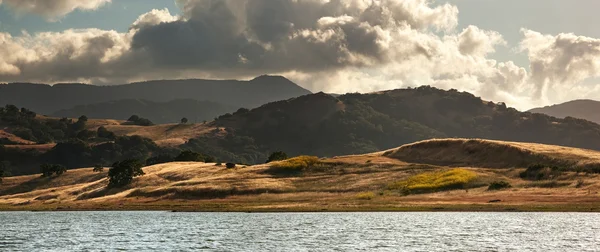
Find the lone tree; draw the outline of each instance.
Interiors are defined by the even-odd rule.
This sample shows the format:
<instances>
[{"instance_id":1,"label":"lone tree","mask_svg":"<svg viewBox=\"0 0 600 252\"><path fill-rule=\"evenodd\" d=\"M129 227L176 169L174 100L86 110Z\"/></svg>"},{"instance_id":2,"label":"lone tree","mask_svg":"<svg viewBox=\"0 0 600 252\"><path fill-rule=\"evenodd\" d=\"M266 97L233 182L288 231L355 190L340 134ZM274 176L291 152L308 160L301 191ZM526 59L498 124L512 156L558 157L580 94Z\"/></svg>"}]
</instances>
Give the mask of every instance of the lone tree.
<instances>
[{"instance_id":1,"label":"lone tree","mask_svg":"<svg viewBox=\"0 0 600 252\"><path fill-rule=\"evenodd\" d=\"M66 172L67 171L66 167L62 165L52 164L43 164L40 166L42 173L42 177L50 177L54 175L59 176Z\"/></svg>"},{"instance_id":2,"label":"lone tree","mask_svg":"<svg viewBox=\"0 0 600 252\"><path fill-rule=\"evenodd\" d=\"M278 152L273 152L269 157L266 163L269 163L275 161L279 161L288 159L288 155L285 152L281 151L276 151Z\"/></svg>"},{"instance_id":3,"label":"lone tree","mask_svg":"<svg viewBox=\"0 0 600 252\"><path fill-rule=\"evenodd\" d=\"M181 119L181 123L183 124L187 124L188 123L188 119L185 117Z\"/></svg>"},{"instance_id":4,"label":"lone tree","mask_svg":"<svg viewBox=\"0 0 600 252\"><path fill-rule=\"evenodd\" d=\"M140 161L132 159L114 163L112 168L110 168L108 173L109 181L109 187L122 187L127 185L131 183L134 177L141 176L145 174L142 169L143 165Z\"/></svg>"}]
</instances>

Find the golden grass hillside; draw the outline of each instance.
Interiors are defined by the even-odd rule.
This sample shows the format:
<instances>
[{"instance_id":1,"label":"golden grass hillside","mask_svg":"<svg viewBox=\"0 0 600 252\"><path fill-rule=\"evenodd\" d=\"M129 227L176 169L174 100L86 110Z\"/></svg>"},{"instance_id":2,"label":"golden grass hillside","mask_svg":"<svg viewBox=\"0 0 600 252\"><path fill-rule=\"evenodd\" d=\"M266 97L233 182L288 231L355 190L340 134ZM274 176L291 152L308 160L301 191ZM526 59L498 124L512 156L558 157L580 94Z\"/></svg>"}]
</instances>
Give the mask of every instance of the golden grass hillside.
<instances>
[{"instance_id":1,"label":"golden grass hillside","mask_svg":"<svg viewBox=\"0 0 600 252\"><path fill-rule=\"evenodd\" d=\"M165 146L175 146L183 144L189 139L196 138L209 133L217 128L208 124L196 123L198 124L165 124L150 126L122 125L106 125L105 128L119 136L127 136L138 135L155 141L158 145Z\"/></svg>"},{"instance_id":2,"label":"golden grass hillside","mask_svg":"<svg viewBox=\"0 0 600 252\"><path fill-rule=\"evenodd\" d=\"M170 210L193 211L331 211L470 210L502 211L511 210L552 211L600 211L600 174L562 171L549 178L534 181L520 176L525 168L502 168L468 165L453 167L426 164L432 159L400 161L391 152L386 152L321 159L315 157L303 156L287 160L252 166L238 165L232 169L210 163L179 162L156 165L143 168L145 175L135 178L132 184L123 188L109 188L106 175L108 168L101 172L93 172L90 168L71 170L58 177L43 178L38 175L5 178L0 185L0 210ZM461 153L458 143L464 143L471 148L482 142L495 146L485 150L510 150L496 154L510 159L515 148L522 148L560 163L577 161L581 156L588 156L583 162L593 162L596 156L588 151L562 147L491 141L458 139L448 140L445 151L448 155ZM510 186L488 190L490 184L506 183ZM480 155L473 155L471 163L483 163ZM433 154L444 150L439 145L431 145ZM461 160L466 163L469 155L461 154ZM419 150L426 154L424 147L420 145ZM496 160L488 164L498 164Z\"/></svg>"},{"instance_id":3,"label":"golden grass hillside","mask_svg":"<svg viewBox=\"0 0 600 252\"><path fill-rule=\"evenodd\" d=\"M404 145L398 148L384 152L384 156L397 159L405 162L437 165L446 166L467 166L493 168L499 168L526 167L533 164L539 164L570 167L584 167L600 165L600 152L596 151L567 147L541 144L500 141L477 139L435 139Z\"/></svg>"}]
</instances>

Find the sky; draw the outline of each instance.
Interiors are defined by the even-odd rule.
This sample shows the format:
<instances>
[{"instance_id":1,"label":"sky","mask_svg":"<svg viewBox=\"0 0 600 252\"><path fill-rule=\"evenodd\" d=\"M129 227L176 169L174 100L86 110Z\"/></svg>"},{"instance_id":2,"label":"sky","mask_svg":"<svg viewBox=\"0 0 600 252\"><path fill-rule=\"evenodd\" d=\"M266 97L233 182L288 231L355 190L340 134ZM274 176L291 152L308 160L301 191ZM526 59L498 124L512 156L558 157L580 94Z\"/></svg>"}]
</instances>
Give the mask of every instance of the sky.
<instances>
[{"instance_id":1,"label":"sky","mask_svg":"<svg viewBox=\"0 0 600 252\"><path fill-rule=\"evenodd\" d=\"M249 0L0 0L0 83L17 82L57 83L74 82L109 85L154 79L206 78L217 79L249 79L262 74L283 75L309 90L335 93L366 92L426 85L470 92L487 100L506 103L521 110L578 99L600 99L600 30L594 25L600 23L600 1L592 0Z\"/></svg>"}]
</instances>

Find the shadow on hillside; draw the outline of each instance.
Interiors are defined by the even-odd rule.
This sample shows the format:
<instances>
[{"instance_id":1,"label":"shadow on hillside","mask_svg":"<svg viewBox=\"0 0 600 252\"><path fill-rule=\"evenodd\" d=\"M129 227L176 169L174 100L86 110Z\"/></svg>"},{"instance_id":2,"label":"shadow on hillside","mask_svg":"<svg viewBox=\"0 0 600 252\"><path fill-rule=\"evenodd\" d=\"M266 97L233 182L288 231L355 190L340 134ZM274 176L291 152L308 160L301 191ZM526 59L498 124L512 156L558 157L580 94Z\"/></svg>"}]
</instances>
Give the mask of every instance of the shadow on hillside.
<instances>
[{"instance_id":1,"label":"shadow on hillside","mask_svg":"<svg viewBox=\"0 0 600 252\"><path fill-rule=\"evenodd\" d=\"M205 188L192 189L180 188L167 188L150 191L146 191L138 189L131 192L127 197L141 197L150 198L167 197L171 199L186 199L190 200L195 199L211 199L226 198L230 196L256 195L266 193L284 193L285 191L274 189L263 188L249 189L239 189L235 187L227 189Z\"/></svg>"},{"instance_id":2,"label":"shadow on hillside","mask_svg":"<svg viewBox=\"0 0 600 252\"><path fill-rule=\"evenodd\" d=\"M25 193L31 192L37 190L48 189L52 187L56 187L56 181L60 177L39 177L34 179L21 183L7 189L0 191L0 196L4 196L9 195ZM79 178L68 185L73 185L92 182L100 180L106 177L106 174L94 174L83 176ZM65 174L61 176L66 176Z\"/></svg>"},{"instance_id":3,"label":"shadow on hillside","mask_svg":"<svg viewBox=\"0 0 600 252\"><path fill-rule=\"evenodd\" d=\"M109 187L105 185L101 184L97 184L83 189L79 196L75 199L78 200L85 200L103 197L117 194L132 189L129 187L118 188L116 187Z\"/></svg>"}]
</instances>

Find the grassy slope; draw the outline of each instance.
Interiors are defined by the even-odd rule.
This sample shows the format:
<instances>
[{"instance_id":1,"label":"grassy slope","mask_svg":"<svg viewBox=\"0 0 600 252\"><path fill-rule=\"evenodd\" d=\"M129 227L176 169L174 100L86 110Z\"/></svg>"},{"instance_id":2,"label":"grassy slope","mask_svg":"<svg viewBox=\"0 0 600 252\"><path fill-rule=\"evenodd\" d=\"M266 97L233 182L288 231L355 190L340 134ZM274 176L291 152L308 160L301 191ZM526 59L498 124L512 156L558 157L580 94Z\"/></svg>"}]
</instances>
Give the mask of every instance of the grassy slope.
<instances>
[{"instance_id":1,"label":"grassy slope","mask_svg":"<svg viewBox=\"0 0 600 252\"><path fill-rule=\"evenodd\" d=\"M151 126L145 126L127 125L125 121L106 119L89 119L86 125L88 130L96 131L99 127L103 126L119 136L130 136L137 135L151 139L161 146L177 146L182 144L192 138L196 138L210 132L216 128L208 124L204 124L200 123L196 124L163 124ZM13 135L4 130L0 130L0 138L6 137L20 144L14 145L4 145L10 148L33 149L43 152L47 151L54 147L55 143L47 144L36 144ZM37 116L41 119L50 119L50 117Z\"/></svg>"},{"instance_id":2,"label":"grassy slope","mask_svg":"<svg viewBox=\"0 0 600 252\"><path fill-rule=\"evenodd\" d=\"M268 173L269 165L261 165L228 169L213 164L193 163L170 163L144 168L146 175L135 179L130 188L106 190L106 173L95 173L88 169L72 170L55 179L41 178L37 175L6 178L0 186L0 209L13 210L100 209L148 209L204 211L325 211L396 210L545 210L600 211L600 175L565 173L558 178L560 188L546 188L532 187L533 183L519 178L520 168L508 168L502 169L462 167L477 174L477 183L483 185L496 180L507 180L514 188L497 191L487 191L485 186L466 190L455 190L424 194L404 195L388 189L390 184L424 172L438 171L451 169L447 167L419 164L410 164L395 158L387 157L384 152L364 155L347 156L321 160L328 169L293 175ZM536 150L539 155L556 155L566 160L577 159L580 153L586 153L592 161L599 157L597 152L552 146L477 140L487 144L492 143L511 147L516 146ZM583 186L576 187L578 179L584 181ZM499 203L487 203L498 198ZM369 193L372 197L362 197Z\"/></svg>"},{"instance_id":3,"label":"grassy slope","mask_svg":"<svg viewBox=\"0 0 600 252\"><path fill-rule=\"evenodd\" d=\"M216 128L208 124L203 124L199 123L197 124L165 124L150 126L120 125L111 125L105 126L108 130L113 132L117 135L122 136L126 135L128 136L137 135L151 139L161 146L175 146L183 144L190 139L199 137L210 132Z\"/></svg>"},{"instance_id":4,"label":"grassy slope","mask_svg":"<svg viewBox=\"0 0 600 252\"><path fill-rule=\"evenodd\" d=\"M460 166L468 166L498 168L525 167L529 164L541 163L546 165L569 166L583 166L596 164L600 164L600 152L591 150L543 144L500 141L477 139L433 139L405 145L395 149L384 152L383 155L409 162L416 162L437 165Z\"/></svg>"}]
</instances>

